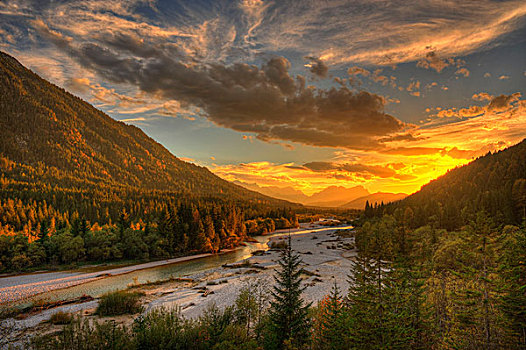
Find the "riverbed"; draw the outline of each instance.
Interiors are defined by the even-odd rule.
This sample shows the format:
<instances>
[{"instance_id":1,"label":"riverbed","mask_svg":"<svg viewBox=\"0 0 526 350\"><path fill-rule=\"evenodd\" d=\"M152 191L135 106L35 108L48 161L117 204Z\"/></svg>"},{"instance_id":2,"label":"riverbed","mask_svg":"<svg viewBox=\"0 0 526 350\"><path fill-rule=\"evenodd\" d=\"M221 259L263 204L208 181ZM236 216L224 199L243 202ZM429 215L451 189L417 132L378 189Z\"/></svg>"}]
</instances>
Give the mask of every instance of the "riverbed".
<instances>
[{"instance_id":1,"label":"riverbed","mask_svg":"<svg viewBox=\"0 0 526 350\"><path fill-rule=\"evenodd\" d=\"M35 302L52 302L78 298L84 295L88 295L96 298L107 292L124 289L133 285L155 282L172 278L189 276L228 264L234 263L250 257L254 251L268 249L267 242L273 237L288 234L288 230L262 236L257 236L253 242L248 242L244 246L218 254L203 254L172 259L157 261L87 273L75 271L70 271L30 274L0 278L0 306L12 306L28 304ZM317 232L328 229L324 227L315 227L311 228L305 226L290 231L292 235L305 234ZM348 229L353 226L341 226L333 229Z\"/></svg>"},{"instance_id":2,"label":"riverbed","mask_svg":"<svg viewBox=\"0 0 526 350\"><path fill-rule=\"evenodd\" d=\"M142 264L133 266L140 269L114 276L101 277L97 280L84 282L76 286L42 293L32 298L40 298L62 300L87 293L95 298L110 290L130 288L143 293L141 301L146 313L155 308L179 308L183 316L189 318L199 317L205 309L213 305L222 308L233 304L241 288L249 283L257 282L271 290L280 252L269 248L270 243L286 239L287 232L278 232L271 235L256 238L257 242L249 243L245 247L219 255L199 257L192 260L145 268ZM301 257L303 271L302 278L304 287L303 298L314 305L328 294L335 282L344 294L348 288L348 277L353 259L356 254L352 234L337 235L336 231L350 229L350 226L338 227L321 227L291 231L292 247ZM95 312L99 300L95 299L90 301L59 306L51 309L28 313L21 318L0 320L0 349L7 348L9 344L22 344L35 335L58 331L60 327L46 322L55 313L61 311L71 313L95 320L99 319ZM62 276L56 273L49 274L49 280L37 273L33 282L26 275L19 286L23 287L34 282L36 289L42 282L67 277L79 277L83 275L75 272L63 272L72 276ZM115 318L103 318L129 327L137 315L126 315ZM187 277L181 281L175 277ZM108 272L99 270L98 274ZM256 255L251 253L260 250Z\"/></svg>"}]
</instances>

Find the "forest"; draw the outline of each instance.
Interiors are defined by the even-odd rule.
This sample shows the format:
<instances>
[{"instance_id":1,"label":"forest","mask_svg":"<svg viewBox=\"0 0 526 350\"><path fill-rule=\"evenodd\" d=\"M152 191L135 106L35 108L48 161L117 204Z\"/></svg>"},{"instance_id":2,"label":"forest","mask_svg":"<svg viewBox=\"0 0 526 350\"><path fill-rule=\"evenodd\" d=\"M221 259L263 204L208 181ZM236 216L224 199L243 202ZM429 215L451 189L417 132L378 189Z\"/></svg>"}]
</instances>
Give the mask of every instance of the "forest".
<instances>
[{"instance_id":1,"label":"forest","mask_svg":"<svg viewBox=\"0 0 526 350\"><path fill-rule=\"evenodd\" d=\"M326 297L315 304L307 304L301 296L306 287L302 282L303 262L290 243L282 250L273 287L264 288L256 283L241 290L235 302L223 311L213 307L196 320L185 319L175 310L164 310L139 317L131 328L103 323L90 324L77 320L66 326L58 335L36 338L33 343L34 349L85 349L74 345L77 339L107 339L101 345L117 348L198 349L471 349L526 349L526 217L524 213L524 190L526 145L524 141L505 150L484 156L463 167L455 169L424 187L419 192L397 203L367 205L354 230L340 233L353 235L357 253L348 274L349 289L343 291L336 280L332 289L326 291ZM110 332L131 340L131 345L125 344L117 337L108 337Z\"/></svg>"},{"instance_id":2,"label":"forest","mask_svg":"<svg viewBox=\"0 0 526 350\"><path fill-rule=\"evenodd\" d=\"M206 168L182 161L139 129L115 120L81 99L39 77L10 56L0 51L0 192L0 273L49 268L64 265L126 260L130 261L159 259L201 252L216 252L239 245L249 235L263 234L278 228L297 227L294 211L299 205L267 197L228 182L214 175Z\"/></svg>"},{"instance_id":3,"label":"forest","mask_svg":"<svg viewBox=\"0 0 526 350\"><path fill-rule=\"evenodd\" d=\"M349 272L350 289L341 291L337 281L324 299L315 304L307 304L302 297L302 260L290 243L282 250L273 288L255 282L243 287L232 305L223 310L211 305L198 319L186 319L175 309L158 309L140 316L128 327L107 321L70 320L59 333L34 337L28 347L35 349L96 349L109 347L116 349L329 349L520 349L526 348L526 265L526 230L524 226L496 225L487 214L479 211L474 221L460 230L451 232L426 226L412 230L408 224L413 218L408 209L401 217L388 215L366 221L354 234L359 253Z\"/></svg>"},{"instance_id":4,"label":"forest","mask_svg":"<svg viewBox=\"0 0 526 350\"><path fill-rule=\"evenodd\" d=\"M128 212L124 208L114 223L100 224L96 222L92 224L84 217L80 217L76 211L68 218L47 205L38 206L34 203L26 206L9 198L0 208L0 215L5 221L4 231L0 233L0 272L18 272L26 270L46 268L55 269L60 265L77 265L89 262L96 263L115 261L144 261L168 258L197 253L216 253L222 250L236 247L252 235L259 235L279 229L298 227L298 219L291 209L249 210L245 211L234 205L208 201L180 201L162 206L157 213L150 212L147 220L139 219L132 220ZM22 216L25 223L21 231L15 231L10 228L11 221L14 228Z\"/></svg>"}]
</instances>

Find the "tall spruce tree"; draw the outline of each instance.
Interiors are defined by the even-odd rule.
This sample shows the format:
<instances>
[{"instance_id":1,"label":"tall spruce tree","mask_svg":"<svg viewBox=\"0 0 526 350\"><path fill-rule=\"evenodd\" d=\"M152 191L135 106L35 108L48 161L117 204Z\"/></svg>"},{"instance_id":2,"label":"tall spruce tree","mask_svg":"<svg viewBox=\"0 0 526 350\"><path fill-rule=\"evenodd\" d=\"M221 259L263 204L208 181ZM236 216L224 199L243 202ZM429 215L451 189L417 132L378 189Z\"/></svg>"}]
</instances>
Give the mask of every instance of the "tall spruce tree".
<instances>
[{"instance_id":1,"label":"tall spruce tree","mask_svg":"<svg viewBox=\"0 0 526 350\"><path fill-rule=\"evenodd\" d=\"M335 280L334 284L329 295L320 303L317 321L317 325L313 339L313 348L318 350L341 350L348 349L348 345L343 336L346 333L344 327L346 314L344 308L343 297Z\"/></svg>"},{"instance_id":2,"label":"tall spruce tree","mask_svg":"<svg viewBox=\"0 0 526 350\"><path fill-rule=\"evenodd\" d=\"M290 234L287 247L281 253L278 263L280 268L275 277L275 285L271 294L273 298L269 312L269 321L268 328L265 340L265 349L283 349L285 345L300 348L309 341L310 325L310 320L308 316L308 310L311 304L306 304L302 298L302 293L305 288L301 286L301 266L302 261L299 255L292 250Z\"/></svg>"},{"instance_id":3,"label":"tall spruce tree","mask_svg":"<svg viewBox=\"0 0 526 350\"><path fill-rule=\"evenodd\" d=\"M503 230L504 238L502 246L503 253L500 262L500 287L503 293L500 300L500 308L503 312L508 322L512 337L510 346L516 347L522 349L526 349L526 220L522 227L506 226Z\"/></svg>"}]
</instances>

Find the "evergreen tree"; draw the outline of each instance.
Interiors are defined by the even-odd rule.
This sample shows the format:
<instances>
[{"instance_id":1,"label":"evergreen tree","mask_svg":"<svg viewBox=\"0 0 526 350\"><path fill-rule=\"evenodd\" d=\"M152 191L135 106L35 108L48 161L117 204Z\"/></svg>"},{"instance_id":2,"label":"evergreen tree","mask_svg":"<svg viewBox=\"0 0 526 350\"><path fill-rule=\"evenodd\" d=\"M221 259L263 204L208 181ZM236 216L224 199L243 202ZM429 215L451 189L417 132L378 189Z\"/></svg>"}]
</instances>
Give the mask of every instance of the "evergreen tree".
<instances>
[{"instance_id":1,"label":"evergreen tree","mask_svg":"<svg viewBox=\"0 0 526 350\"><path fill-rule=\"evenodd\" d=\"M129 216L129 215L126 210L126 209L123 208L120 213L119 218L117 225L118 227L118 231L120 239L122 239L124 235L125 230L130 227Z\"/></svg>"},{"instance_id":2,"label":"evergreen tree","mask_svg":"<svg viewBox=\"0 0 526 350\"><path fill-rule=\"evenodd\" d=\"M500 300L500 308L503 312L508 322L513 338L511 342L511 346L523 349L526 349L526 250L526 229L524 225L520 229L512 226L508 226L504 228L503 254L500 260L501 286L503 293Z\"/></svg>"},{"instance_id":3,"label":"evergreen tree","mask_svg":"<svg viewBox=\"0 0 526 350\"><path fill-rule=\"evenodd\" d=\"M302 298L302 293L305 288L301 286L301 270L300 265L302 261L299 255L292 250L290 234L286 248L282 251L278 262L280 269L275 277L275 285L271 294L273 298L269 312L269 321L265 344L265 349L283 349L285 344L301 348L309 340L310 321L308 315L308 310L311 304L306 305Z\"/></svg>"},{"instance_id":4,"label":"evergreen tree","mask_svg":"<svg viewBox=\"0 0 526 350\"><path fill-rule=\"evenodd\" d=\"M320 303L318 312L316 333L313 340L314 349L341 350L349 348L343 336L345 334L344 325L344 319L346 315L345 311L343 308L343 299L340 290L337 285L336 280L329 295Z\"/></svg>"}]
</instances>

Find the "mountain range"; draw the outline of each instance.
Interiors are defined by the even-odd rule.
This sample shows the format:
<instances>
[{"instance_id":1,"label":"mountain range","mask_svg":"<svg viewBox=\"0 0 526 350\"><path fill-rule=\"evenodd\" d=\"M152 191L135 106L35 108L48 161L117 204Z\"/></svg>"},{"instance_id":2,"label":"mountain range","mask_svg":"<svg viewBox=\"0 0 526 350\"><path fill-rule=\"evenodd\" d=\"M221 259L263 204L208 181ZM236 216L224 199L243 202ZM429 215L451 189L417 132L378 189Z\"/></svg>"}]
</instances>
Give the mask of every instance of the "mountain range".
<instances>
[{"instance_id":1,"label":"mountain range","mask_svg":"<svg viewBox=\"0 0 526 350\"><path fill-rule=\"evenodd\" d=\"M298 190L290 186L285 187L271 186L261 186L255 183L247 183L239 181L235 181L235 183L246 188L263 194L268 196L302 204L304 205L322 207L341 207L347 209L364 209L366 202L373 203L386 203L399 200L408 196L403 193L393 193L383 192L371 193L362 186L356 186L349 188L341 186L330 186L309 196Z\"/></svg>"}]
</instances>

